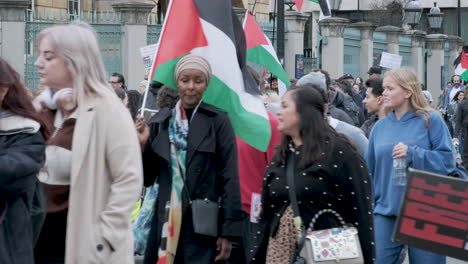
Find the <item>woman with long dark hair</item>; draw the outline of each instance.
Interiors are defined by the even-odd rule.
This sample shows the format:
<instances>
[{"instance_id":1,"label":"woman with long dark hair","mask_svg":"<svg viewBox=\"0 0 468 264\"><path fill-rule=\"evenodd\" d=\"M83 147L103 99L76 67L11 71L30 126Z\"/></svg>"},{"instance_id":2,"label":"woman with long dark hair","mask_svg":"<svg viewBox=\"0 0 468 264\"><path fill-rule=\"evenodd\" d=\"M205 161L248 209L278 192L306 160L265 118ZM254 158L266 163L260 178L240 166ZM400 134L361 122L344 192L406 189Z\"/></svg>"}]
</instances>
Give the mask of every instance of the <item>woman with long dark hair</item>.
<instances>
[{"instance_id":1,"label":"woman with long dark hair","mask_svg":"<svg viewBox=\"0 0 468 264\"><path fill-rule=\"evenodd\" d=\"M262 214L261 221L267 230L261 243L256 246L260 249L256 255L256 261L260 260L265 254L266 248L266 263L290 263L291 259L296 255L297 231L294 225L293 212L287 177L287 168L293 165L294 171L293 177L300 215L304 227L308 228L312 218L320 211L326 209L332 209L342 216L346 223L350 223L358 229L364 257L366 263L371 263L374 255L373 242L373 229L370 180L364 161L347 139L332 128L325 117L327 103L324 90L312 85L303 85L287 92L283 97L281 104L282 108L278 113L280 123L278 128L284 135L282 142L279 146L272 162L265 173L262 195ZM314 227L317 230L335 227L340 224L333 215L325 215L319 218ZM294 165L287 161L289 155L294 155Z\"/></svg>"},{"instance_id":2,"label":"woman with long dark hair","mask_svg":"<svg viewBox=\"0 0 468 264\"><path fill-rule=\"evenodd\" d=\"M36 175L40 170L44 158L45 140L50 134L47 126L39 114L35 112L31 99L18 74L4 59L0 58L0 259L2 263L34 263L33 253L34 241L37 230L33 230L31 218L31 206L35 191L40 187Z\"/></svg>"}]
</instances>

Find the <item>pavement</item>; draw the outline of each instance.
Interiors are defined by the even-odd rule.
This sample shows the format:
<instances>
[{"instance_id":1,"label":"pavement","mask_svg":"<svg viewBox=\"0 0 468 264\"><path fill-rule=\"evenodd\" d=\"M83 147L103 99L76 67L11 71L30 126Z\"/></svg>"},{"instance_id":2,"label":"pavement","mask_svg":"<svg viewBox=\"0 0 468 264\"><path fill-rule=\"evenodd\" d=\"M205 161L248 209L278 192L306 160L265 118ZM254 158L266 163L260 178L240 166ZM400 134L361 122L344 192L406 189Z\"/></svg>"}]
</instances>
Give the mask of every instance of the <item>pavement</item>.
<instances>
[{"instance_id":1,"label":"pavement","mask_svg":"<svg viewBox=\"0 0 468 264\"><path fill-rule=\"evenodd\" d=\"M447 256L447 260L446 264L468 264L468 262L452 258L448 257ZM403 263L404 264L409 264L408 257L407 257Z\"/></svg>"}]
</instances>

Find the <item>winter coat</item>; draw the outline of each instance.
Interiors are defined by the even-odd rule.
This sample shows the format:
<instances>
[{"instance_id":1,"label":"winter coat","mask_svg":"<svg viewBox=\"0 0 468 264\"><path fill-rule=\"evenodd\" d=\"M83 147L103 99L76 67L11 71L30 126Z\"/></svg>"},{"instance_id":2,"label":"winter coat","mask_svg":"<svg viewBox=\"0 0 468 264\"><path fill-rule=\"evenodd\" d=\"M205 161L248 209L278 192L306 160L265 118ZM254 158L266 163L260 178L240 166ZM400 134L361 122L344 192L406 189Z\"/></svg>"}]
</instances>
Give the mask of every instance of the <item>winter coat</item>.
<instances>
[{"instance_id":1,"label":"winter coat","mask_svg":"<svg viewBox=\"0 0 468 264\"><path fill-rule=\"evenodd\" d=\"M459 137L468 127L468 99L464 99L463 101L459 103L456 113L455 118L456 116L455 123L456 123L455 130L453 134L453 137L459 138Z\"/></svg>"},{"instance_id":2,"label":"winter coat","mask_svg":"<svg viewBox=\"0 0 468 264\"><path fill-rule=\"evenodd\" d=\"M376 123L379 120L377 115L371 115L368 120L367 119L361 127L360 127L362 131L363 131L367 138L369 138L371 131L373 127Z\"/></svg>"},{"instance_id":3,"label":"winter coat","mask_svg":"<svg viewBox=\"0 0 468 264\"><path fill-rule=\"evenodd\" d=\"M34 263L33 246L34 248L33 235L33 228L31 220L31 211L34 193L39 184L36 175L41 168L44 157L45 145L43 136L39 131L40 125L35 121L9 113L5 118L5 111L2 111L0 119L0 262L3 264L13 264ZM1 221L2 215L4 215L3 221Z\"/></svg>"},{"instance_id":4,"label":"winter coat","mask_svg":"<svg viewBox=\"0 0 468 264\"><path fill-rule=\"evenodd\" d=\"M88 99L78 107L77 118L73 137L69 205L66 244L66 264L75 264L90 263L123 264L134 263L133 235L130 218L131 213L141 193L142 185L142 170L141 153L135 127L129 112L115 94L105 91L103 95Z\"/></svg>"},{"instance_id":5,"label":"winter coat","mask_svg":"<svg viewBox=\"0 0 468 264\"><path fill-rule=\"evenodd\" d=\"M330 104L328 109L328 113L334 118L347 123L351 125L354 125L354 121L350 118L348 114L342 110L337 108L335 105L331 104Z\"/></svg>"},{"instance_id":6,"label":"winter coat","mask_svg":"<svg viewBox=\"0 0 468 264\"><path fill-rule=\"evenodd\" d=\"M331 94L330 96L332 101L331 103L335 105L337 108L342 110L352 119L354 123L353 125L360 127L361 121L363 122L363 113L361 113L361 110L350 96L346 94L336 91L331 90Z\"/></svg>"},{"instance_id":7,"label":"winter coat","mask_svg":"<svg viewBox=\"0 0 468 264\"><path fill-rule=\"evenodd\" d=\"M360 241L363 251L365 263L372 263L375 255L373 226L372 207L370 198L372 194L370 178L364 160L349 143L342 138L333 136L329 138L331 147L316 161L304 168L300 168L297 163L302 154L301 148L297 148L294 179L299 210L304 226L308 227L312 219L321 209L333 209L341 215L346 223L352 224L358 229ZM287 181L287 167L291 166L285 161L280 162L271 162L265 173L262 192L262 213L259 225L262 227L262 231L258 232L251 237L254 247L249 249L255 252L255 259L249 260L249 263L263 263L269 239L276 236L281 218L287 207L291 205ZM318 230L336 227L340 225L333 215L325 215L320 217L314 226L314 230Z\"/></svg>"},{"instance_id":8,"label":"winter coat","mask_svg":"<svg viewBox=\"0 0 468 264\"><path fill-rule=\"evenodd\" d=\"M241 234L239 218L242 214L238 170L236 139L227 115L209 104L201 103L193 117L189 127L187 156L186 157L186 183L184 187L190 195L190 199L208 199L215 202L221 198L218 222L219 237L235 237ZM166 222L166 205L170 200L172 176L168 127L172 112L164 108L149 121L151 133L143 155L145 186L151 186L156 180L159 184L159 191L155 206L155 212L146 249L145 263L150 264L156 263L161 240L162 225ZM191 215L187 192L182 190L182 223L176 260L182 263L214 263L213 259L216 254L216 238L194 234Z\"/></svg>"}]
</instances>

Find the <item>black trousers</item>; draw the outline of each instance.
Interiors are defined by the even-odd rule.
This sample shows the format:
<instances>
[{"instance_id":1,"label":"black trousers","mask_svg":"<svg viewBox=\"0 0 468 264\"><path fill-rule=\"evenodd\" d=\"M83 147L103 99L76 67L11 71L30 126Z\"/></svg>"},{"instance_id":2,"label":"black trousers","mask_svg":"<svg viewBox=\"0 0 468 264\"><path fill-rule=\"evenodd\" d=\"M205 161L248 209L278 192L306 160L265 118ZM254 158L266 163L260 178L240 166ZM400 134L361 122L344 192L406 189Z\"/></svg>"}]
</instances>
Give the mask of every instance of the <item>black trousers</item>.
<instances>
[{"instance_id":1,"label":"black trousers","mask_svg":"<svg viewBox=\"0 0 468 264\"><path fill-rule=\"evenodd\" d=\"M256 263L260 262L253 260L255 248L259 243L256 239L261 237L256 235L261 229L258 224L250 222L250 215L245 213L244 212L242 223L242 237L238 240L233 242L233 248L229 259L226 264L235 264Z\"/></svg>"}]
</instances>

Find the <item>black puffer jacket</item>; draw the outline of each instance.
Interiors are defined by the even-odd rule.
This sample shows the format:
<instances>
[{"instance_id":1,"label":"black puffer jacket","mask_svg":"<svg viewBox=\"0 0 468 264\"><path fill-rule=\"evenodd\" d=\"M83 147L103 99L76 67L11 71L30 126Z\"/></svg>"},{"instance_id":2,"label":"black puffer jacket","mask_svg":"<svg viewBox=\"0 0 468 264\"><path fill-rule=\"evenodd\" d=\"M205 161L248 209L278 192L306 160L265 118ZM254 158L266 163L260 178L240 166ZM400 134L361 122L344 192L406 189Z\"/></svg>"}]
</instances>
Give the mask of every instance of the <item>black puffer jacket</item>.
<instances>
[{"instance_id":1,"label":"black puffer jacket","mask_svg":"<svg viewBox=\"0 0 468 264\"><path fill-rule=\"evenodd\" d=\"M457 111L455 115L456 121L456 125L455 130L453 135L458 138L463 131L468 128L468 99L466 99L459 103L459 104L457 108Z\"/></svg>"},{"instance_id":2,"label":"black puffer jacket","mask_svg":"<svg viewBox=\"0 0 468 264\"><path fill-rule=\"evenodd\" d=\"M329 103L334 105L339 109L345 112L353 121L353 125L358 126L358 127L364 122L364 118L359 107L349 95L339 92L332 88L330 89L329 90Z\"/></svg>"},{"instance_id":3,"label":"black puffer jacket","mask_svg":"<svg viewBox=\"0 0 468 264\"><path fill-rule=\"evenodd\" d=\"M34 193L38 185L38 181L36 175L40 169L44 158L45 144L37 122L11 114L6 115L4 111L0 113L0 221L2 215L6 216L0 222L0 262L3 264L11 264L34 263L33 250L33 229L31 221L31 210Z\"/></svg>"},{"instance_id":4,"label":"black puffer jacket","mask_svg":"<svg viewBox=\"0 0 468 264\"><path fill-rule=\"evenodd\" d=\"M369 119L365 121L363 125L360 127L362 131L363 131L367 138L369 138L371 131L373 127L379 119L378 118L376 115L371 115Z\"/></svg>"}]
</instances>

